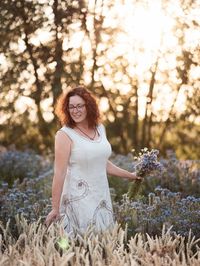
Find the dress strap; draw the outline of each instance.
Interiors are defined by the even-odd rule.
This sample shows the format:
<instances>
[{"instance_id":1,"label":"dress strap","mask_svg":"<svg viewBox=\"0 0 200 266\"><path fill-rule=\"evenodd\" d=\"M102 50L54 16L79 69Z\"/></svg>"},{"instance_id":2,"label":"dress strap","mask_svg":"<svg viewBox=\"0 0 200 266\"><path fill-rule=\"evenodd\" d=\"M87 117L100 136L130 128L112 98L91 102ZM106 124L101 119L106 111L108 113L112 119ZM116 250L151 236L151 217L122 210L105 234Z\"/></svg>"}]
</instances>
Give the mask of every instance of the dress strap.
<instances>
[{"instance_id":1,"label":"dress strap","mask_svg":"<svg viewBox=\"0 0 200 266\"><path fill-rule=\"evenodd\" d=\"M73 133L73 129L72 131L69 127L66 126L64 126L58 130L61 131L62 131L66 133L71 140L75 140L73 139L77 136Z\"/></svg>"},{"instance_id":2,"label":"dress strap","mask_svg":"<svg viewBox=\"0 0 200 266\"><path fill-rule=\"evenodd\" d=\"M99 126L98 127L101 132L106 136L106 130L104 125L103 124L99 124Z\"/></svg>"},{"instance_id":3,"label":"dress strap","mask_svg":"<svg viewBox=\"0 0 200 266\"><path fill-rule=\"evenodd\" d=\"M65 132L72 141L77 140L85 140L90 141L90 139L85 137L86 136L83 136L78 133L71 128L66 126L63 126L60 130ZM102 136L106 136L106 134L105 129L103 124L99 124L97 127L97 130L99 134L100 134L99 139L95 140L91 140L92 142L96 142L101 140Z\"/></svg>"}]
</instances>

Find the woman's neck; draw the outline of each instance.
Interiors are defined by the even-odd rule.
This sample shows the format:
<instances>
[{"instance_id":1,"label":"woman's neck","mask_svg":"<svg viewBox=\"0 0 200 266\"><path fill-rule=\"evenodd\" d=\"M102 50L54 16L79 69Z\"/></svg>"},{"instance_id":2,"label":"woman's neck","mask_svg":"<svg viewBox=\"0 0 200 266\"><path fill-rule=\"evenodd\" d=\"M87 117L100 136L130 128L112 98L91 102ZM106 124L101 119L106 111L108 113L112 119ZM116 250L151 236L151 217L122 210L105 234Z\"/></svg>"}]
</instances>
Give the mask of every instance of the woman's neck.
<instances>
[{"instance_id":1,"label":"woman's neck","mask_svg":"<svg viewBox=\"0 0 200 266\"><path fill-rule=\"evenodd\" d=\"M87 130L90 129L88 123L89 122L84 121L83 122L77 123L76 124L77 127Z\"/></svg>"}]
</instances>

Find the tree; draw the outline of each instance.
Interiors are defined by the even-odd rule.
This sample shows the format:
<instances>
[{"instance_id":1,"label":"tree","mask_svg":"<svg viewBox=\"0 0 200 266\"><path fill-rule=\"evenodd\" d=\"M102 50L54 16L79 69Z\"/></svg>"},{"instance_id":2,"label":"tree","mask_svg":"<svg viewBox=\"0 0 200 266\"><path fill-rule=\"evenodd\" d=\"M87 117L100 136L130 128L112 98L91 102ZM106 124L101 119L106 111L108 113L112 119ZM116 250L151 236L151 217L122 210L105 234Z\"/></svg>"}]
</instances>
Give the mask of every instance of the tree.
<instances>
[{"instance_id":1,"label":"tree","mask_svg":"<svg viewBox=\"0 0 200 266\"><path fill-rule=\"evenodd\" d=\"M79 84L83 84L96 95L99 102L106 99L108 104L106 112L102 114L107 127L108 136L116 152L127 153L134 147L138 152L143 146L164 148L176 146L173 139L170 143L168 136L168 132L174 132L176 126L182 118L178 112L176 106L179 96L186 87L190 89L191 93L186 94L187 102L190 101L190 96L198 87L198 80L194 81L192 70L199 68L199 49L197 43L191 44L188 40L188 33L199 30L199 21L194 15L194 10L198 7L196 1L165 1L161 1L160 11L163 16L170 17L174 23L172 31L164 24L158 39L159 45L151 46L137 35L137 31L144 21L147 28L151 22L152 16L145 20L134 21L138 10L148 14L148 10L155 12L152 7L155 3L151 1L133 1L129 3L125 1L73 1L55 0L51 1L27 0L6 0L0 3L0 37L2 41L0 49L0 61L6 61L0 69L1 76L0 81L2 90L0 94L2 123L1 128L4 132L0 136L5 145L14 142L19 146L26 145L41 150L52 147L54 134L58 126L53 111L58 96L62 91ZM166 86L171 92L171 105L167 108L161 105L159 109L155 109L160 100L166 98L164 90ZM169 45L167 37L175 39L173 46ZM191 120L191 115L184 113L186 119ZM192 112L192 104L187 112ZM23 98L27 103L22 105ZM152 23L152 28L157 26ZM194 119L198 116L195 112ZM14 137L11 132L15 132ZM21 109L16 107L20 105Z\"/></svg>"},{"instance_id":2,"label":"tree","mask_svg":"<svg viewBox=\"0 0 200 266\"><path fill-rule=\"evenodd\" d=\"M82 21L84 17L83 6L83 1L73 1L66 3L66 1L54 1L52 7L49 2L41 3L38 1L19 0L11 1L3 1L0 5L1 22L0 35L2 43L0 52L6 60L6 70L2 69L3 74L0 82L3 90L0 96L5 105L0 111L9 114L6 123L18 127L18 124L22 125L20 133L24 132L23 127L26 128L24 116L17 113L15 109L16 102L24 96L32 100L36 110L36 120L32 125L36 124L43 143L48 146L52 142L51 129L55 126L54 121L48 122L44 119L42 107L42 101L49 97L53 98L52 103L55 104L56 99L63 89L61 85L63 76L65 76L64 82L70 78L69 83L75 80L78 71L74 71L75 66L80 65L75 61L71 63L74 77L70 75L72 71L66 75L65 67L70 63L63 60L64 54L63 46L64 38L70 34L70 26L74 23L74 19L78 16ZM37 39L39 34L44 34L47 29L51 40L47 42L41 41ZM12 97L7 100L7 96L12 90ZM72 49L66 49L65 57ZM30 116L28 109L26 115ZM12 112L9 111L12 105Z\"/></svg>"}]
</instances>

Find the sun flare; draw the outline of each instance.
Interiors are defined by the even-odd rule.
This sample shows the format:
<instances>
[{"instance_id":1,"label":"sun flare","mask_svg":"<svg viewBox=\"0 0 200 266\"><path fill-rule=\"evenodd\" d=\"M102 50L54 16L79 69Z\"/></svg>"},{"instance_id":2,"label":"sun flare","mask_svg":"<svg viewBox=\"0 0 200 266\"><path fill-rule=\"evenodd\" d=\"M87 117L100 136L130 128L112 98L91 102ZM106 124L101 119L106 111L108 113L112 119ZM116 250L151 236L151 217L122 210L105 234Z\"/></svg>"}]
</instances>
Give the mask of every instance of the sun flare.
<instances>
[{"instance_id":1,"label":"sun flare","mask_svg":"<svg viewBox=\"0 0 200 266\"><path fill-rule=\"evenodd\" d=\"M199 27L189 27L185 33L185 48L178 43L178 35L181 34L181 29L176 27L175 15L185 20L181 4L176 2L168 4L168 1L158 0L143 0L139 1L128 0L118 1L88 1L87 9L86 24L87 32L82 28L78 19L68 27L68 32L60 33L59 38L63 38L62 42L63 56L62 60L71 62L70 56L77 56L81 49L83 67L83 81L86 86L91 84L92 76L94 74L94 81L103 85L106 91L116 92L116 89L123 96L128 94L133 88L134 78L138 84L137 94L138 94L139 107L138 111L140 118L144 117L149 86L151 79L151 69L158 61L158 70L155 76L154 92L155 96L152 102L152 109L154 113L164 119L163 113L167 114L170 109L174 98L174 89L179 81L176 73L178 60L177 57L182 53L182 49L197 47L200 42ZM54 37L55 33L50 26L54 19L53 8L50 4L45 10L45 14L49 24L36 30L31 36L29 41L32 46L38 47L48 45ZM30 63L25 70L20 72L21 86L23 92L23 96L28 96L35 82L35 78ZM98 19L102 11L103 17L103 22L101 26L99 42L96 48L96 68L93 74L91 70L94 64L93 49L95 49L94 12L94 8ZM18 55L28 52L23 35L18 40L10 43L10 49L14 51ZM54 72L57 63L53 60L46 65L41 64L37 70L37 74L40 80L45 79L45 73L48 71ZM181 89L174 105L177 113L185 109L185 105L186 97L184 93L184 89ZM8 57L0 52L0 70L5 73L12 65ZM200 70L198 66L193 65L189 74L192 80L198 80ZM196 24L200 23L199 12L199 8L195 8L187 15L189 20L189 15L195 20ZM105 114L109 109L109 100L103 97L100 101L100 108ZM50 109L50 105L45 105L43 109L47 118L52 119L52 114ZM23 112L28 103L21 105L25 98L21 97L16 107ZM44 0L37 0L41 3L45 3L50 1ZM120 106L116 106L116 110L120 110ZM66 84L61 84L65 89ZM162 76L166 74L167 78ZM103 8L101 11L101 4ZM112 29L114 33L112 36Z\"/></svg>"}]
</instances>

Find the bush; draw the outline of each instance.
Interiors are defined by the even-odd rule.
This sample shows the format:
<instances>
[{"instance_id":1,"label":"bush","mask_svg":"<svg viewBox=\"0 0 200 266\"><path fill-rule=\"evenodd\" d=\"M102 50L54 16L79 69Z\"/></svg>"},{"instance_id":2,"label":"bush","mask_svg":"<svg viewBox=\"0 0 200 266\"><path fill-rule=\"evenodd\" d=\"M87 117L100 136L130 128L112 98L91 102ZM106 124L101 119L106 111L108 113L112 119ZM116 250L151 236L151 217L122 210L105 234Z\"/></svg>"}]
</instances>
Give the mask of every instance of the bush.
<instances>
[{"instance_id":1,"label":"bush","mask_svg":"<svg viewBox=\"0 0 200 266\"><path fill-rule=\"evenodd\" d=\"M200 197L200 161L196 160L196 161L191 160L183 161L178 160L175 155L173 151L167 151L167 158L160 160L165 168L165 170L162 174L158 175L150 176L146 177L141 186L139 198L142 196L147 198L149 193L151 193L158 186L166 188L173 192L181 192L184 197L191 195L196 197ZM109 177L110 186L114 188L116 192L116 199L118 200L122 198L122 195L126 193L128 189L130 183L121 179L117 179L114 177ZM111 158L114 163L119 166L130 171L134 171L134 162L133 157L130 153L128 156L116 155Z\"/></svg>"},{"instance_id":2,"label":"bush","mask_svg":"<svg viewBox=\"0 0 200 266\"><path fill-rule=\"evenodd\" d=\"M122 199L122 195L126 193L128 191L129 185L129 181L115 176L109 176L108 178L110 189L111 187L112 195L112 199L118 201ZM130 154L126 155L128 156L121 155L117 155L113 153L111 158L110 158L112 162L113 162L118 166L130 171L133 171L133 156Z\"/></svg>"},{"instance_id":3,"label":"bush","mask_svg":"<svg viewBox=\"0 0 200 266\"><path fill-rule=\"evenodd\" d=\"M162 189L161 187L157 187L154 192L149 194L148 197L149 202L145 203L141 201L130 201L126 194L124 195L122 200L113 204L117 221L118 221L124 228L127 222L128 226L128 231L130 236L137 232L147 233L151 235L160 235L162 230L163 225L164 223L167 228L172 227L172 231L183 236L188 236L189 229L196 238L200 238L200 198L196 198L192 196L189 196L185 198L181 198L181 193L172 192L167 189Z\"/></svg>"},{"instance_id":4,"label":"bush","mask_svg":"<svg viewBox=\"0 0 200 266\"><path fill-rule=\"evenodd\" d=\"M148 177L143 183L143 192L137 200L129 200L126 194L129 182L115 177L110 177L111 193L113 201L114 213L117 221L125 228L127 223L128 236L131 236L137 232L148 233L151 235L161 234L163 223L168 227L173 226L172 231L187 237L190 228L193 234L200 238L200 198L198 198L199 192L196 188L199 188L199 171L197 162L180 162L174 157L169 160L162 160L167 170L162 177ZM13 182L13 186L11 189L6 182L2 182L0 189L0 220L5 224L10 219L10 226L13 230L13 234L16 234L17 230L14 218L16 214L21 214L30 222L35 222L40 217L43 221L51 208L51 190L53 170L51 169L45 173L41 174L37 177L25 177L22 182L18 179ZM118 155L111 158L119 165L130 170L133 165L131 156L126 156ZM161 185L166 185L165 190ZM169 188L173 188L172 192Z\"/></svg>"},{"instance_id":5,"label":"bush","mask_svg":"<svg viewBox=\"0 0 200 266\"><path fill-rule=\"evenodd\" d=\"M32 178L37 176L42 172L46 171L49 166L49 162L43 158L44 157L38 155L31 151L19 151L13 150L9 151L10 150L0 153L0 181L1 179L0 186L3 182L7 182L9 187L12 187L13 184L16 179L19 179L19 182L22 182L24 178Z\"/></svg>"},{"instance_id":6,"label":"bush","mask_svg":"<svg viewBox=\"0 0 200 266\"><path fill-rule=\"evenodd\" d=\"M33 222L39 219L44 220L47 214L51 208L51 178L53 174L53 170L49 170L49 171L40 176L36 178L28 179L30 178L24 178L21 184L18 179L15 181L12 188L9 188L5 182L0 189L0 219L4 225L10 220L10 226L12 229L13 236L16 232L15 216L22 214L29 222Z\"/></svg>"}]
</instances>

